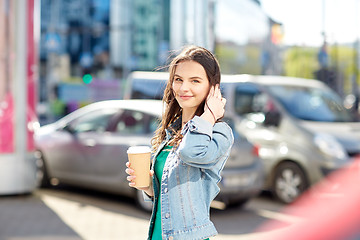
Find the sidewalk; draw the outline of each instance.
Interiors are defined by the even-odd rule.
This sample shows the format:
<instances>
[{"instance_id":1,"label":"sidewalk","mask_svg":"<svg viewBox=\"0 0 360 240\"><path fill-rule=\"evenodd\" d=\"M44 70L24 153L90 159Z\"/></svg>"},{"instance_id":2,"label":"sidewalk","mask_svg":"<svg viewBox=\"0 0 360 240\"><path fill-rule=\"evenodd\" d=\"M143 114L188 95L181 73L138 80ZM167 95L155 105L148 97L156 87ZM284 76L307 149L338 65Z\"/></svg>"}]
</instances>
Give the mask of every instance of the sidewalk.
<instances>
[{"instance_id":1,"label":"sidewalk","mask_svg":"<svg viewBox=\"0 0 360 240\"><path fill-rule=\"evenodd\" d=\"M150 214L117 200L116 198L98 198L94 195L88 195L80 193L76 190L67 192L68 191L44 190L36 191L31 195L9 196L0 196L0 240L120 240L124 239L129 240L144 240L147 236ZM244 221L236 217L244 214L243 218L252 213L244 211L239 215L218 214L217 219L217 223L222 233L215 237L210 238L213 240L242 240L261 239L262 234L242 233L226 226L229 220L235 218L240 222ZM243 222L240 227L247 228L246 222ZM249 217L255 221L258 217L255 216ZM230 226L234 227L238 224L233 224Z\"/></svg>"},{"instance_id":2,"label":"sidewalk","mask_svg":"<svg viewBox=\"0 0 360 240\"><path fill-rule=\"evenodd\" d=\"M71 200L59 198L55 196L46 195L41 197L44 203L49 207L69 226L75 231L85 240L119 240L123 239L136 240L144 240L147 238L148 222L149 222L148 218L143 218L134 216L130 213L132 209L128 210L129 214L120 213L112 209L111 203L109 203L108 209L91 204L80 204L79 202Z\"/></svg>"},{"instance_id":3,"label":"sidewalk","mask_svg":"<svg viewBox=\"0 0 360 240\"><path fill-rule=\"evenodd\" d=\"M0 240L78 240L82 239L79 235L60 219L59 216L50 209L39 199L31 195L23 195L19 196L0 196Z\"/></svg>"},{"instance_id":4,"label":"sidewalk","mask_svg":"<svg viewBox=\"0 0 360 240\"><path fill-rule=\"evenodd\" d=\"M111 202L107 205L108 209L84 202L80 202L73 199L66 199L56 196L35 193L31 195L0 196L0 240L117 240L121 239L142 240L147 238L148 219L130 215L120 214L113 210Z\"/></svg>"}]
</instances>

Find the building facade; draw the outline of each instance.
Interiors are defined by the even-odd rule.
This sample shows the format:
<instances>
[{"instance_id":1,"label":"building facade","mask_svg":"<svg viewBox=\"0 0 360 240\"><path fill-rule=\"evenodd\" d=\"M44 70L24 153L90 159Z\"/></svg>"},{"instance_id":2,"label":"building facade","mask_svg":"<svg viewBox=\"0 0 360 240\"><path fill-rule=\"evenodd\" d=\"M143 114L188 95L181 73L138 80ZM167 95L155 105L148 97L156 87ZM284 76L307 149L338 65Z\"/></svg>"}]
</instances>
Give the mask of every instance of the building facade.
<instances>
[{"instance_id":1,"label":"building facade","mask_svg":"<svg viewBox=\"0 0 360 240\"><path fill-rule=\"evenodd\" d=\"M57 118L87 103L100 100L121 98L124 81L131 71L161 71L165 70L173 52L188 44L203 46L216 54L220 61L224 73L274 73L265 62L274 51L264 51L271 49L274 45L270 40L270 30L269 18L264 14L258 1L251 0L95 0L41 0L40 75L40 99ZM100 91L108 93L103 95L95 94Z\"/></svg>"}]
</instances>

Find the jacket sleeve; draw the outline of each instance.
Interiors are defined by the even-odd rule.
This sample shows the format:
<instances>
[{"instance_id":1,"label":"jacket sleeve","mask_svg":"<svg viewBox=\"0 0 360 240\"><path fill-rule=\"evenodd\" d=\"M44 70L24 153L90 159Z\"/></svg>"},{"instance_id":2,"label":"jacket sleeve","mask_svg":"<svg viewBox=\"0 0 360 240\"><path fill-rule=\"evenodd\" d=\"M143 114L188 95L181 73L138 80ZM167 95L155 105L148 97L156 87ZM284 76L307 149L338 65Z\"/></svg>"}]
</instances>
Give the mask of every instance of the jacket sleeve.
<instances>
[{"instance_id":1,"label":"jacket sleeve","mask_svg":"<svg viewBox=\"0 0 360 240\"><path fill-rule=\"evenodd\" d=\"M154 202L154 197L149 196L146 192L145 194L145 191L142 191L144 201L147 202Z\"/></svg>"},{"instance_id":2,"label":"jacket sleeve","mask_svg":"<svg viewBox=\"0 0 360 240\"><path fill-rule=\"evenodd\" d=\"M183 132L184 136L179 146L179 153L181 161L192 166L203 168L210 168L216 164L220 160L224 158L229 152L234 140L233 134L231 128L224 122L217 123L213 126L207 121L197 116L196 116L184 126Z\"/></svg>"}]
</instances>

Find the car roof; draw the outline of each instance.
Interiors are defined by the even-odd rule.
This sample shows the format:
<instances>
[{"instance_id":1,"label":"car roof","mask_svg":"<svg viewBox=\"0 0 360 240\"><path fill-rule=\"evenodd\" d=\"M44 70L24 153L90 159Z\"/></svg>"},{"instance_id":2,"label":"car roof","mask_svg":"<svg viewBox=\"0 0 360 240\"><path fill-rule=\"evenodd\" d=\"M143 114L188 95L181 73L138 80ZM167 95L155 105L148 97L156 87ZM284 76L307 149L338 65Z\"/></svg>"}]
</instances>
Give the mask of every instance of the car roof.
<instances>
[{"instance_id":1,"label":"car roof","mask_svg":"<svg viewBox=\"0 0 360 240\"><path fill-rule=\"evenodd\" d=\"M163 105L161 100L136 99L131 99L127 100L110 100L97 102L89 105L89 107L98 108L108 108L115 107L125 109L130 109L140 111L151 114L156 115L161 115L162 105Z\"/></svg>"},{"instance_id":2,"label":"car roof","mask_svg":"<svg viewBox=\"0 0 360 240\"><path fill-rule=\"evenodd\" d=\"M326 86L325 85L325 84L320 81L314 79L310 79L291 77L285 76L263 75L253 75L243 74L240 74L236 75L222 75L222 82L225 83L230 83L249 82L258 84L263 85L281 85L294 86L313 87L317 87L317 88Z\"/></svg>"},{"instance_id":3,"label":"car roof","mask_svg":"<svg viewBox=\"0 0 360 240\"><path fill-rule=\"evenodd\" d=\"M130 74L130 78L137 79L155 80L168 80L169 76L169 72L153 72L139 71L135 71Z\"/></svg>"},{"instance_id":4,"label":"car roof","mask_svg":"<svg viewBox=\"0 0 360 240\"><path fill-rule=\"evenodd\" d=\"M81 108L71 113L63 118L59 120L61 122L65 120L66 122L70 121L75 118L88 112L100 109L119 108L119 109L130 110L140 111L148 114L156 116L161 117L163 110L163 104L161 100L151 100L139 99L141 100L135 99L131 99L127 100L109 100L92 103Z\"/></svg>"}]
</instances>

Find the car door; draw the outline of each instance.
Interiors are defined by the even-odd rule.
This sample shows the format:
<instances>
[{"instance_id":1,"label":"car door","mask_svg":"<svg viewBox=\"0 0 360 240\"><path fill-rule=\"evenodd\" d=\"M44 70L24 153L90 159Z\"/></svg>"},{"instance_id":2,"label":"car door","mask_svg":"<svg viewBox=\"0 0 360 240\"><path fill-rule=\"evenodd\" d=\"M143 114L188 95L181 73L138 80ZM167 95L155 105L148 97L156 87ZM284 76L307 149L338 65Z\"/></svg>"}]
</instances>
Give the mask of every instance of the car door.
<instances>
[{"instance_id":1,"label":"car door","mask_svg":"<svg viewBox=\"0 0 360 240\"><path fill-rule=\"evenodd\" d=\"M125 190L126 191L131 191L126 180L125 164L128 160L127 153L128 146L143 145L151 146L150 145L152 134L156 127L155 123L156 118L140 111L129 110L125 110L118 113L113 119L108 129L102 136L98 138L92 152L88 151L89 155L87 157L90 163L91 171L93 174L94 185L101 186L102 189L106 189L113 192Z\"/></svg>"},{"instance_id":2,"label":"car door","mask_svg":"<svg viewBox=\"0 0 360 240\"><path fill-rule=\"evenodd\" d=\"M75 169L79 168L79 163L84 162L84 155L79 152L78 148L74 144L77 138L73 136L75 135L65 127L66 128L61 128L55 131L44 140L43 141L46 145L44 152L45 159L47 160L47 167L50 176L57 178L61 180L70 180L74 175Z\"/></svg>"},{"instance_id":3,"label":"car door","mask_svg":"<svg viewBox=\"0 0 360 240\"><path fill-rule=\"evenodd\" d=\"M72 158L66 167L68 176L76 183L83 185L87 185L92 180L93 174L93 170L91 164L91 155L98 155L97 151L101 151L101 148L97 148L97 142L99 138L102 138L112 117L117 113L118 109L115 108L107 109L102 109L94 110L83 115L71 122L64 129L71 133L72 137L71 146L69 146L72 155L77 156ZM69 155L70 154L67 149L63 149L64 153Z\"/></svg>"},{"instance_id":4,"label":"car door","mask_svg":"<svg viewBox=\"0 0 360 240\"><path fill-rule=\"evenodd\" d=\"M261 153L270 156L274 156L279 144L283 141L283 137L279 132L279 126L281 117L280 112L270 96L255 84L247 83L236 84L234 100L234 111L238 117L236 125L236 128L239 128L239 132L243 132L249 140L249 141L258 145L261 149ZM260 157L265 157L264 155Z\"/></svg>"}]
</instances>

